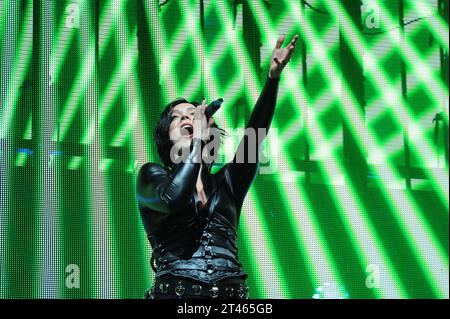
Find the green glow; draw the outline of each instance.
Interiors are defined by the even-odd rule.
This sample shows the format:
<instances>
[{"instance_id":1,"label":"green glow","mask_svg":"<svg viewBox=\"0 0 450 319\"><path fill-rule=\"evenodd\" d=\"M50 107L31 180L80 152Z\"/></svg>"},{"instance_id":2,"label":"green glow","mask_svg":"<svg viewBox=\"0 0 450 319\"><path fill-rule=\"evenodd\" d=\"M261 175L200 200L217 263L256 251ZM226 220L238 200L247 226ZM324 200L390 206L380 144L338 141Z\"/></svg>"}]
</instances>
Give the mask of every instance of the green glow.
<instances>
[{"instance_id":1,"label":"green glow","mask_svg":"<svg viewBox=\"0 0 450 319\"><path fill-rule=\"evenodd\" d=\"M308 231L303 229L295 233L297 239L305 249L304 251L310 253L304 257L306 264L313 260L317 261L319 258L322 262L320 270L312 263L307 267L311 281L316 288L322 283L329 281L338 281L337 277L333 273L332 261L326 253L327 247L316 243L320 243L320 238L317 234L318 229L314 222L313 214L309 210L307 206L301 205L302 201L299 202L294 199L301 198L301 192L289 191L283 188L283 183L277 183L281 194L286 194L289 200L283 204L287 204L286 211L291 212L296 210L292 208L295 205L300 205L300 210L308 213L311 219L305 222L306 226L309 226ZM251 91L252 96L245 94L248 100L250 105L254 105L259 94L252 95L262 89L254 84L258 78L255 71L250 68L244 70L244 78L248 80L247 85L253 88ZM248 55L239 49L244 47L242 39L235 37L234 33L230 31L226 34L232 38L232 42L237 43L236 51L238 56L242 59L238 65L251 65ZM230 24L225 18L222 14L221 18L228 31L232 28ZM306 232L311 238L301 238ZM282 157L280 162L287 162ZM283 272L279 272L279 276L283 276ZM269 244L272 241L268 240ZM223 12L221 9L219 12Z\"/></svg>"},{"instance_id":2,"label":"green glow","mask_svg":"<svg viewBox=\"0 0 450 319\"><path fill-rule=\"evenodd\" d=\"M31 59L32 45L31 39L25 36L26 34L30 34L32 30L32 24L29 22L32 17L33 6L29 2L26 8L25 15L22 27L22 31L11 71L12 76L11 81L7 87L7 94L4 102L3 100L2 105L0 121L0 139L5 138L8 133L11 120L14 115L18 98L19 98L20 87L23 83L24 77Z\"/></svg>"},{"instance_id":3,"label":"green glow","mask_svg":"<svg viewBox=\"0 0 450 319\"><path fill-rule=\"evenodd\" d=\"M272 1L268 7L261 1L248 1L243 5L228 1L204 0L204 31L200 22L200 1L171 1L160 7L157 1L99 0L100 14L95 18L95 0L63 1L59 4L41 5L42 43L33 43L33 5L39 2L27 1L25 10L11 0L0 0L0 81L7 80L0 89L0 137L2 173L6 176L0 183L0 247L1 251L0 298L46 297L75 298L140 298L153 282L149 244L141 223L134 192L136 173L142 164L158 159L152 131L163 107L178 96L192 100L224 98L224 104L214 119L225 130L243 126L262 89L269 66L270 53L280 32L288 34L285 44L297 33L302 35L292 59L283 72L278 94L277 108L265 146L274 173L258 175L242 207L239 228L239 255L244 265L253 298L311 298L318 288L330 284L348 293L349 298L448 298L448 166L444 157L443 142L435 146L433 115L443 110L443 121L448 124L448 87L440 77L439 46L448 52L448 23L438 15L436 2L405 1L405 19L417 16L428 17L407 26L402 40L399 29L371 36L362 36L338 0L309 2L330 14L322 14L296 1ZM343 37L364 72L364 111L342 74L339 26ZM353 180L347 160L345 126L368 165L367 187ZM398 25L398 2L374 1L383 18L381 32ZM72 263L81 266L81 288L67 289L65 266ZM225 139L219 163L230 161L241 138L234 136ZM412 167L417 170L409 186L404 174L406 153L404 134L409 137ZM80 28L67 29L67 5L78 4L80 11ZM142 39L138 33L137 4L146 11L148 39ZM406 67L407 98L403 100L400 70L402 60ZM153 71L144 82L140 68L142 60ZM379 272L379 286L369 287L374 269ZM139 41L149 41L149 54L138 51ZM424 49L421 43L431 36L436 43ZM40 87L29 91L19 87L30 82ZM39 50L40 61L31 60L34 48ZM43 119L33 113L36 100ZM305 41L306 57L302 57L301 40ZM148 100L158 101L158 105L146 105ZM14 48L6 48L3 43L14 43ZM49 138L47 128L55 128Z\"/></svg>"},{"instance_id":4,"label":"green glow","mask_svg":"<svg viewBox=\"0 0 450 319\"><path fill-rule=\"evenodd\" d=\"M68 169L73 170L78 170L83 160L83 157L79 156L73 156L69 164L68 165Z\"/></svg>"},{"instance_id":5,"label":"green glow","mask_svg":"<svg viewBox=\"0 0 450 319\"><path fill-rule=\"evenodd\" d=\"M437 8L431 9L429 3L421 1L415 1L407 0L406 2L410 7L418 16L422 16L426 17L433 16L430 18L424 19L424 22L429 30L430 30L447 52L449 51L449 47L448 26L442 19L438 14Z\"/></svg>"},{"instance_id":6,"label":"green glow","mask_svg":"<svg viewBox=\"0 0 450 319\"><path fill-rule=\"evenodd\" d=\"M30 115L28 119L28 120L27 124L26 129L23 135L23 139L31 140L32 138L32 115Z\"/></svg>"},{"instance_id":7,"label":"green glow","mask_svg":"<svg viewBox=\"0 0 450 319\"><path fill-rule=\"evenodd\" d=\"M358 37L354 26L346 18L341 21L344 27L344 34L350 42L354 51L357 52L356 56L361 57L364 51L369 62L365 63L373 76L368 80L375 80L376 84L383 93L383 97L388 106L398 104L402 107L389 107L390 114L395 117L398 123L407 126L404 128L410 132L410 142L415 155L424 163L428 163L426 156L432 155L436 158L436 152L423 133L421 127L418 122L411 113L409 108L405 103L401 96L401 92L391 86L388 77L384 75L382 70L376 67L374 63L377 60L372 56L368 50L364 50L363 40ZM448 183L440 177L438 173L433 170L425 170L427 176L434 181L437 191L441 198L444 205L448 208ZM406 50L400 50L411 65L415 63L423 66L423 63L417 54L411 57L412 48L410 48L409 54L403 52ZM346 17L339 5L332 3L327 3L334 12L339 12L341 17ZM412 67L418 77L423 79L422 83L429 88L428 82L433 80L428 75L424 79L421 74L417 74L417 67ZM421 141L421 149L418 149L414 142ZM431 119L433 114L427 115ZM403 119L406 119L406 125Z\"/></svg>"},{"instance_id":8,"label":"green glow","mask_svg":"<svg viewBox=\"0 0 450 319\"><path fill-rule=\"evenodd\" d=\"M437 241L429 226L420 217L420 211L414 202L409 193L406 193L408 201L400 200L394 196L390 192L386 191L385 193L394 209L398 213L396 216L404 232L405 236L409 237L411 243L411 247L422 261L422 265L424 272L432 283L437 295L440 297L448 295L448 284L438 279L445 276L440 269L443 269L448 272L448 258L442 248L433 244ZM444 198L443 203L448 205L448 182L433 175L437 173L426 174L434 178L432 179L441 187L437 191L447 189L447 193ZM417 141L421 132L420 127L414 123L413 118L408 115L410 122L416 128L415 133L418 134L409 140L412 142ZM427 260L430 259L443 268L436 269L427 266ZM346 19L340 23L345 23L345 34L350 30L354 29ZM338 13L342 10L337 3L329 8ZM397 99L396 102L402 104L402 110L407 112L408 108L403 105L403 99ZM418 150L415 152L426 163L425 155ZM394 89L384 87L385 91L391 93L396 94ZM359 39L355 36L349 36L350 41L355 42ZM425 149L426 154L431 154L434 152L429 152ZM405 211L405 207L400 206L400 203L407 206ZM425 141L425 138L421 138L420 141ZM389 83L387 80L383 84ZM382 172L377 173L382 176ZM330 3L334 4L334 0ZM342 12L341 16L345 16ZM442 192L438 193L442 196ZM411 235L415 232L415 236Z\"/></svg>"},{"instance_id":9,"label":"green glow","mask_svg":"<svg viewBox=\"0 0 450 319\"><path fill-rule=\"evenodd\" d=\"M26 163L28 156L26 153L21 152L17 155L16 160L16 161L15 165L18 166L24 166Z\"/></svg>"},{"instance_id":10,"label":"green glow","mask_svg":"<svg viewBox=\"0 0 450 319\"><path fill-rule=\"evenodd\" d=\"M342 202L342 198L335 193L334 187L330 187L330 191L335 194L335 198L337 202L341 201L341 205L347 206L345 211L339 210L340 213L344 214L342 217L346 220L345 224L349 232L353 232L360 235L354 245L359 248L361 254L360 257L360 261L362 265L366 264L370 259L368 256L376 252L376 250L370 249L367 245L368 242L378 242L380 241L375 237L371 240L366 234L376 234L372 231L364 231L364 224L369 229L371 229L370 223L364 215L360 216L362 217L361 222L355 223L354 218L359 218L356 214L353 218L345 217L345 215L349 212L357 211L364 214L364 210L362 207L358 207L359 209L355 210L355 207L359 206L356 201L348 203ZM298 28L301 30L308 30L303 33L302 34L308 42L312 44L311 38L319 38L316 32L312 29L311 25L306 22L307 17L301 14L300 9L295 4L291 4L289 11L296 17L300 17L301 18L296 20L302 25ZM330 174L329 178L337 173L332 172L342 172L342 175L345 176L343 169L335 166L340 166L339 162L331 160L326 163L320 162L325 173ZM326 57L328 50L321 45L317 45L316 56ZM380 262L385 262L389 263L388 259L382 258L387 255L381 250L377 254L382 257L375 258ZM326 70L326 74L331 71L337 69L334 67L326 67L320 70ZM301 96L294 99L305 103L309 100ZM329 79L330 83L333 83L333 78L335 82L340 77L334 76L330 76ZM347 193L354 194L354 190L350 188L343 193ZM320 138L318 144L323 146L326 142ZM382 268L391 271L392 268L387 265ZM381 244L373 244L372 247L381 247ZM316 140L318 137L318 131L316 131L314 135ZM350 186L351 184L344 183L342 186ZM399 281L393 278L394 283L395 281L398 286ZM402 295L399 291L393 295ZM311 106L306 106L306 109L311 110ZM276 36L272 34L272 39L276 39ZM288 71L287 77L290 77L289 68ZM394 272L391 276L395 278L396 276ZM332 61L329 57L326 61ZM259 21L263 21L265 19L259 19ZM321 61L323 66L325 61ZM311 139L311 143L316 141ZM293 88L291 92L295 92ZM329 146L327 150L331 150ZM353 224L354 222L354 226L349 226ZM263 12L261 9L259 12ZM363 257L364 254L367 257Z\"/></svg>"}]
</instances>

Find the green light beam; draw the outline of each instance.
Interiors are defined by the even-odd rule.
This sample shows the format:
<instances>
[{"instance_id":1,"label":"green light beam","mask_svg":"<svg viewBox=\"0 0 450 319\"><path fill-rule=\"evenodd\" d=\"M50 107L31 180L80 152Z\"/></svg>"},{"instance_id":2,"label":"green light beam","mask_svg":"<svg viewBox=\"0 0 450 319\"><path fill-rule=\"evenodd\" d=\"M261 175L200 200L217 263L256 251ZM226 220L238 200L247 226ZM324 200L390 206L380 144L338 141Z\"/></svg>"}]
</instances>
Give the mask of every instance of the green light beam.
<instances>
[{"instance_id":1,"label":"green light beam","mask_svg":"<svg viewBox=\"0 0 450 319\"><path fill-rule=\"evenodd\" d=\"M449 50L449 45L448 24L439 16L439 12L433 12L429 5L424 4L422 1L413 0L415 1L407 0L410 7L415 11L418 16L424 16L429 18L422 20L428 27L428 28L432 33L434 37L438 40L441 46L448 52Z\"/></svg>"},{"instance_id":2,"label":"green light beam","mask_svg":"<svg viewBox=\"0 0 450 319\"><path fill-rule=\"evenodd\" d=\"M374 77L366 77L371 81L375 80L377 86L383 94L386 103L391 114L402 127L409 132L410 145L415 154L422 162L427 163L429 154L436 155L434 149L428 142L420 126L414 118L401 95L401 92L392 87L388 79L380 67L378 67L375 57L368 50L364 50L364 45L362 41L357 35L356 29L352 22L345 18L340 21L343 26L343 33L349 42L352 49L357 57L361 57L365 52L365 65L370 73ZM425 170L426 175L432 180L437 193L448 210L449 204L448 181L448 177L442 175L433 170ZM336 2L327 2L330 12L339 12L339 16L345 17L343 10ZM420 141L425 142L421 146L422 149L418 149L414 143ZM400 107L392 107L392 105L399 105Z\"/></svg>"},{"instance_id":3,"label":"green light beam","mask_svg":"<svg viewBox=\"0 0 450 319\"><path fill-rule=\"evenodd\" d=\"M0 140L5 138L8 133L11 122L14 115L17 103L21 90L20 86L22 85L31 60L32 46L32 40L24 35L32 33L32 24L27 23L32 17L32 5L27 5L21 30L22 31L11 71L10 83L7 85L6 94L2 109L0 110L1 114L0 119Z\"/></svg>"},{"instance_id":4,"label":"green light beam","mask_svg":"<svg viewBox=\"0 0 450 319\"><path fill-rule=\"evenodd\" d=\"M396 46L403 60L407 63L411 70L418 79L422 80L422 84L427 88L428 92L435 101L436 105L441 105L446 115L446 122L448 123L449 112L448 107L442 106L441 98L448 95L448 87L446 87L441 78L436 78L436 75L429 71L429 67L425 60L424 62L417 50L407 37L402 38L399 33L386 32L391 40ZM395 20L383 4L382 1L378 1L380 12L387 21L388 24L395 25ZM346 21L346 26L351 27L350 31L353 31L355 27L351 22ZM447 42L448 40L448 31L447 32ZM448 43L447 45L447 51L448 49ZM448 25L446 29L448 30Z\"/></svg>"},{"instance_id":5,"label":"green light beam","mask_svg":"<svg viewBox=\"0 0 450 319\"><path fill-rule=\"evenodd\" d=\"M310 273L308 274L312 283L317 287L325 282L339 282L340 277L336 275L336 267L333 267L334 262L327 250L327 246L323 243L319 234L319 227L312 213L309 209L309 206L304 204L306 201L303 197L302 192L297 192L287 191L282 183L277 183L281 194L285 194L288 198L286 211L296 213L292 203L301 205L301 210L307 212L302 217L302 224L298 225L300 231L294 233L298 242L307 249L301 252L306 263L310 265ZM261 89L261 84L255 85L255 80L259 78L251 67L250 56L241 48L245 47L240 37L236 37L231 24L224 16L223 10L217 10L226 29L229 42L237 44L235 50L240 59L236 64L241 66L242 71L248 86L246 90L246 97L250 105L254 105ZM293 224L298 223L298 218L294 218L291 214L290 219ZM288 160L284 158L283 152L280 155L282 163L288 163ZM297 198L303 198L299 203ZM319 270L317 266L319 263L321 266ZM278 276L283 276L280 272Z\"/></svg>"},{"instance_id":6,"label":"green light beam","mask_svg":"<svg viewBox=\"0 0 450 319\"><path fill-rule=\"evenodd\" d=\"M188 24L191 28L194 27L194 31L190 34L188 36L188 40L192 43L194 43L194 47L195 47L199 44L194 42L192 38L192 34L199 34L198 30L195 28L198 19L193 18L194 16L190 8L185 5L182 11L185 16L186 14L186 18L185 18L188 22ZM200 47L197 51L203 51L204 46L203 41L203 40L199 43ZM195 60L196 58L197 64L195 65L199 65L201 63L198 61L198 57L199 56L195 55ZM190 85L185 85L185 87L192 90L192 86ZM198 85L201 85L200 81L199 83L198 81ZM214 79L214 76L209 78ZM185 90L184 92L184 96L186 94ZM242 226L246 226L244 225L242 224Z\"/></svg>"},{"instance_id":7,"label":"green light beam","mask_svg":"<svg viewBox=\"0 0 450 319\"><path fill-rule=\"evenodd\" d=\"M104 174L98 174L99 162L103 157L104 151L101 141L101 132L98 132L92 142L93 147L86 155L84 159L86 160L88 173L84 175L87 187L86 192L89 197L89 211L96 213L90 215L90 233L93 239L97 244L93 246L91 259L93 264L92 280L93 284L92 291L93 295L97 298L114 298L118 281L113 279L117 278L117 268L114 261L117 256L114 246L112 231L110 223L109 215L111 204L107 197ZM97 67L100 67L94 62L92 69L86 68L87 74L83 74L84 82L81 87L87 87L83 94L86 107L83 125L86 126L89 122L88 117L95 120L97 113L99 88ZM80 23L83 31L79 40L79 44L78 48L80 56L89 57L89 59L95 59L96 50L95 25L92 20L92 16L88 11L84 13L88 16L87 20ZM81 161L73 163L76 170L81 163ZM100 230L93 225L105 225ZM103 34L99 32L99 43L102 38ZM87 9L89 7L87 3L84 7ZM91 9L96 4L92 3Z\"/></svg>"},{"instance_id":8,"label":"green light beam","mask_svg":"<svg viewBox=\"0 0 450 319\"><path fill-rule=\"evenodd\" d=\"M417 207L413 202L410 194L406 194L406 202L404 197L400 198L392 194L383 187L381 188L388 202L393 209L396 219L401 227L401 229L410 244L412 250L422 262L421 266L424 270L438 295L445 294L445 289L439 281L441 273L434 271L434 276L430 275L430 269L426 268L428 258L435 261L437 265L442 265L443 269L448 268L441 252L434 247L430 238L434 237L430 231L429 226L424 224L422 220L418 218ZM338 69L331 60L325 48L317 41L317 37L311 36L312 29L310 24L303 17L299 21L299 27L304 37L314 50L315 55L323 62L323 76L327 78L330 83L335 83L333 87L333 91L336 95L337 99L341 99L340 94L343 94L345 103L341 103L342 113L347 119L347 123L352 123L349 127L358 140L359 145L365 145L364 142L368 143L370 148L379 149L374 138L365 130L367 129L355 103L355 98L350 94L348 89L342 81L336 82L341 77L334 71ZM386 172L380 171L377 167L373 167L381 178L386 177ZM299 14L300 10L297 6L291 5L291 12ZM396 176L388 164L386 170L389 176ZM340 84L345 89L341 90L336 84ZM403 203L407 207L399 207L399 203ZM418 234L413 238L410 234ZM340 12L335 9L330 12Z\"/></svg>"},{"instance_id":9,"label":"green light beam","mask_svg":"<svg viewBox=\"0 0 450 319\"><path fill-rule=\"evenodd\" d=\"M72 43L76 30L75 28L68 29L66 26L66 19L65 14L62 14L56 34L56 36L54 39L51 52L50 63L51 63L50 70L50 77L53 83L58 83L59 78L60 74L61 68L66 58L68 49ZM85 1L83 0L78 3L80 12L83 12L85 9Z\"/></svg>"},{"instance_id":10,"label":"green light beam","mask_svg":"<svg viewBox=\"0 0 450 319\"><path fill-rule=\"evenodd\" d=\"M367 265L366 262L371 260L373 255L377 256L375 259L377 264L382 264L388 275L386 280L387 286L382 293L383 296L391 295L400 296L404 293L396 287L401 287L398 277L394 270L390 267L391 263L382 247L380 239L375 236L376 232L368 231L374 229L363 207L349 195L348 198L340 198L334 187L329 187L330 192L334 195L336 202L341 202L342 205L337 205L342 218L349 234L357 234L349 237L354 239L354 246L359 248L361 265ZM296 25L300 24L300 29L305 39L311 47L316 49L314 56L318 57L318 51L323 56L328 55L328 50L322 45L322 41L317 40L321 38L312 28L310 23L305 22L307 19L297 4L286 4L289 8L293 19L295 16ZM333 176L340 175L346 177L345 171L337 160L331 160L325 165L321 162L322 171L332 180ZM301 101L307 105L305 107L308 114L314 115L315 110L310 106L304 91L292 86L295 81L286 81L286 86L289 86L293 94L292 101ZM320 152L324 152L324 154L331 154L331 147L322 136L322 129L311 131L317 134L308 136L318 137ZM262 8L252 4L252 10L258 18L258 22L268 20L265 16L265 12ZM335 85L332 90L335 94L341 92L340 88L336 84L336 79L340 78L335 74L334 76L327 77L329 82ZM351 194L356 193L350 183L344 183L343 187ZM321 59L322 65L321 72L325 73L325 69L335 71ZM288 78L297 78L292 72L290 67L285 70ZM264 33L268 38L274 42L278 36L272 33ZM306 128L310 125L309 121L313 121L314 116L310 116L306 122ZM264 26L260 24L260 29ZM327 61L332 60L328 57ZM344 199L349 202L343 202Z\"/></svg>"}]
</instances>

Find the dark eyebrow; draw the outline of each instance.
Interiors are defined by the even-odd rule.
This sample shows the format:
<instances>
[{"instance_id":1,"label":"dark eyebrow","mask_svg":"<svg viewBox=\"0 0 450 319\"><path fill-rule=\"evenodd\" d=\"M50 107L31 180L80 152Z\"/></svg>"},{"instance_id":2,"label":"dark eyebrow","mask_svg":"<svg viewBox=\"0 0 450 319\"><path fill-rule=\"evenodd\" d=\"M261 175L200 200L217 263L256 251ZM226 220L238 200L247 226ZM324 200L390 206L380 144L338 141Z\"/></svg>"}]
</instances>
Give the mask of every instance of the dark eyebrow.
<instances>
[{"instance_id":1,"label":"dark eyebrow","mask_svg":"<svg viewBox=\"0 0 450 319\"><path fill-rule=\"evenodd\" d=\"M190 107L189 106L188 111L192 111L195 110L195 107ZM181 114L181 112L177 110L173 110L172 114L175 113Z\"/></svg>"}]
</instances>

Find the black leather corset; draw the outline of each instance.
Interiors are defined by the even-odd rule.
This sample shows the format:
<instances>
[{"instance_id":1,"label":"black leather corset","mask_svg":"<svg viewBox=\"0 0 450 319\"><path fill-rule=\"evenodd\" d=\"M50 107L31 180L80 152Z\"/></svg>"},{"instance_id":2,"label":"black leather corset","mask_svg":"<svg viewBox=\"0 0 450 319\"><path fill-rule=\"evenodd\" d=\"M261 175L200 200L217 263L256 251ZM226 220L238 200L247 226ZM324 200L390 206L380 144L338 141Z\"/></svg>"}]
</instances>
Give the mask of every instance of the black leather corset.
<instances>
[{"instance_id":1,"label":"black leather corset","mask_svg":"<svg viewBox=\"0 0 450 319\"><path fill-rule=\"evenodd\" d=\"M148 238L153 249L152 262L152 267L158 277L168 274L187 274L193 278L206 281L210 278L225 277L227 273L235 275L247 276L242 271L242 266L238 258L236 229L240 207L237 208L225 169L216 174L212 175L206 170L202 173L206 193L209 194L206 206L201 209L197 194L195 194L188 205L180 211L174 213L159 223L158 227L149 232Z\"/></svg>"}]
</instances>

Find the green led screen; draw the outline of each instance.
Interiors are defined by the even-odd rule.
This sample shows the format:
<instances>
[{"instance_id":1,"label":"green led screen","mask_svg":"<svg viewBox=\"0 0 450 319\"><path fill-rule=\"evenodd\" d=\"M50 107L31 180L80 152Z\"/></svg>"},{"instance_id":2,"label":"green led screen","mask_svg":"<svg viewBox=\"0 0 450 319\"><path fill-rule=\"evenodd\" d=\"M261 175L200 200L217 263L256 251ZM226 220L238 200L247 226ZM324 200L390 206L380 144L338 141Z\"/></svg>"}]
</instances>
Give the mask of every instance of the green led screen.
<instances>
[{"instance_id":1,"label":"green led screen","mask_svg":"<svg viewBox=\"0 0 450 319\"><path fill-rule=\"evenodd\" d=\"M178 97L199 101L204 96L209 102L222 96L224 103L215 116L216 122L231 134L225 140L214 171L232 159L246 123L267 77L271 51L281 32L290 40L295 34L301 35L293 55L281 77L275 114L265 146L261 168L244 202L239 227L239 257L249 277L250 298L449 298L449 213L448 134L449 112L448 77L448 0L366 0L362 1L220 0L0 0L0 298L141 298L153 282L154 274L150 266L151 250L142 225L135 196L135 181L138 170L145 162L159 162L153 132L164 105Z\"/></svg>"}]
</instances>

